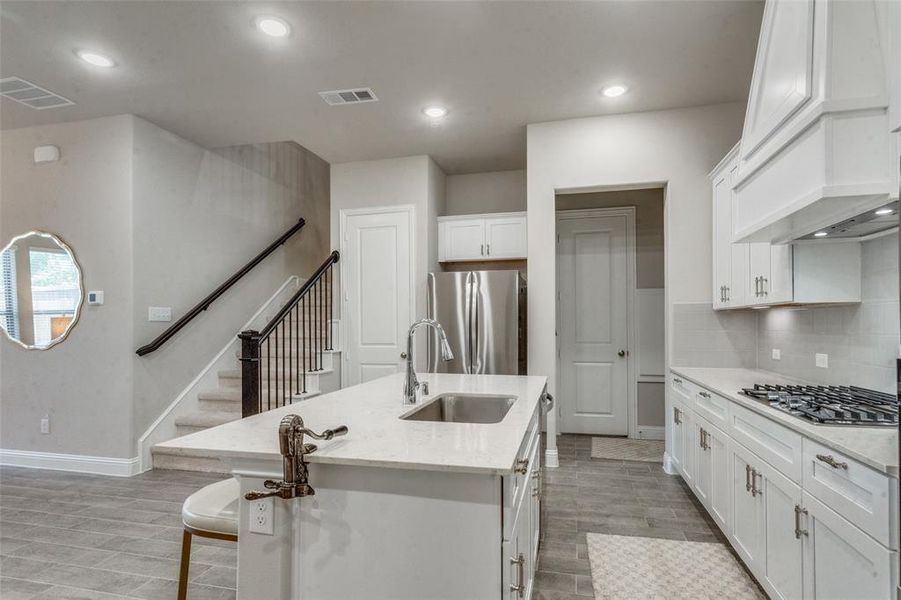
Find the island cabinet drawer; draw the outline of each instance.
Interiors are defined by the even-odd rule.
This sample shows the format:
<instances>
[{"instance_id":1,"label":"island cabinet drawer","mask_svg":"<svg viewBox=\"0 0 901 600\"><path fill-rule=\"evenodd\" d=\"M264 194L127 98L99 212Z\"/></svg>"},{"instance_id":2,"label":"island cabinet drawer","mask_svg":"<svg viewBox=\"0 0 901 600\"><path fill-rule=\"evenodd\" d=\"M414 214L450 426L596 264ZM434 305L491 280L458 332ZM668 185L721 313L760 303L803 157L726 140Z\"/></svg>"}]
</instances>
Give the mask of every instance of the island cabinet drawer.
<instances>
[{"instance_id":1,"label":"island cabinet drawer","mask_svg":"<svg viewBox=\"0 0 901 600\"><path fill-rule=\"evenodd\" d=\"M674 393L684 401L690 403L695 394L700 388L693 383L685 379L681 376L674 372L671 372L671 387Z\"/></svg>"},{"instance_id":2,"label":"island cabinet drawer","mask_svg":"<svg viewBox=\"0 0 901 600\"><path fill-rule=\"evenodd\" d=\"M540 422L537 411L530 424L522 445L519 450L513 472L503 478L505 519L505 539L509 528L512 524L512 519L527 490L531 489L531 479L533 470L537 468L540 461L540 433L539 428Z\"/></svg>"},{"instance_id":3,"label":"island cabinet drawer","mask_svg":"<svg viewBox=\"0 0 901 600\"><path fill-rule=\"evenodd\" d=\"M725 398L706 389L699 388L694 395L694 407L697 413L708 420L711 424L720 428L725 431L729 425L728 412L729 406L731 402Z\"/></svg>"},{"instance_id":4,"label":"island cabinet drawer","mask_svg":"<svg viewBox=\"0 0 901 600\"><path fill-rule=\"evenodd\" d=\"M729 426L726 431L732 438L746 447L797 484L801 484L802 454L802 436L796 432L737 404L733 404L729 410Z\"/></svg>"},{"instance_id":5,"label":"island cabinet drawer","mask_svg":"<svg viewBox=\"0 0 901 600\"><path fill-rule=\"evenodd\" d=\"M526 473L516 473L514 477L519 480L519 487L511 492L511 502L504 507L504 540L512 539L514 526L520 519L528 518L530 503L532 496L539 496L541 488L540 475L540 460L541 454L540 441L537 435L532 441L527 459L528 460Z\"/></svg>"},{"instance_id":6,"label":"island cabinet drawer","mask_svg":"<svg viewBox=\"0 0 901 600\"><path fill-rule=\"evenodd\" d=\"M897 480L871 468L843 454L806 438L803 442L803 488L812 495L885 546L894 549L898 545L890 515L894 513Z\"/></svg>"}]
</instances>

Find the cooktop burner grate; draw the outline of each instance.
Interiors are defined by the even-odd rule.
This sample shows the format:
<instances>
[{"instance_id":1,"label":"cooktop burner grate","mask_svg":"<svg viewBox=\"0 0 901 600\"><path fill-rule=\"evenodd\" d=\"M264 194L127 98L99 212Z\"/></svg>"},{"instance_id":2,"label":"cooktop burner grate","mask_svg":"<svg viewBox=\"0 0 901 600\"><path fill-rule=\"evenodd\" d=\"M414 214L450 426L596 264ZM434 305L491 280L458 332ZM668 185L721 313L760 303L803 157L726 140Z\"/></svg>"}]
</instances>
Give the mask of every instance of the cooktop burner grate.
<instances>
[{"instance_id":1,"label":"cooktop burner grate","mask_svg":"<svg viewBox=\"0 0 901 600\"><path fill-rule=\"evenodd\" d=\"M897 426L898 422L899 402L896 396L864 388L852 386L777 385L763 384L755 384L753 388L743 388L741 393L745 395L768 403L772 407L797 417L821 424L871 426Z\"/></svg>"}]
</instances>

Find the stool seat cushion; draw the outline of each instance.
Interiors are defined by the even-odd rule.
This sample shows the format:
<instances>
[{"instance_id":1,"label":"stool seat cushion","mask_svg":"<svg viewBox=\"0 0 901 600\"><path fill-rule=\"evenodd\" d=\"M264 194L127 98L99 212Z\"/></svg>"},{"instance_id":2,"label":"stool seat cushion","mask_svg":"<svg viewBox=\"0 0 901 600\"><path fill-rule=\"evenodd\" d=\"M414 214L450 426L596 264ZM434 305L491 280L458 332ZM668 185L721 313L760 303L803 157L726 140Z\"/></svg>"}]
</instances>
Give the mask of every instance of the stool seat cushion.
<instances>
[{"instance_id":1,"label":"stool seat cushion","mask_svg":"<svg viewBox=\"0 0 901 600\"><path fill-rule=\"evenodd\" d=\"M185 526L198 530L216 533L234 535L238 535L239 485L236 479L231 478L208 485L188 497L183 504L182 516Z\"/></svg>"}]
</instances>

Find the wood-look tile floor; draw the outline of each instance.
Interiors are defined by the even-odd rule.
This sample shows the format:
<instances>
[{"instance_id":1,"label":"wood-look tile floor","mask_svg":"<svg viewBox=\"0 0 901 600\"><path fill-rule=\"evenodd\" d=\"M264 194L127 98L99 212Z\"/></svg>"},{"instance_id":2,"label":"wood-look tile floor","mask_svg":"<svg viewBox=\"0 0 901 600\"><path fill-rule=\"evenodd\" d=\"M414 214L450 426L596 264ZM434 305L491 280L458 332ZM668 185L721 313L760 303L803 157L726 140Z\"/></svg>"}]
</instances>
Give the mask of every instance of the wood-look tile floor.
<instances>
[{"instance_id":1,"label":"wood-look tile floor","mask_svg":"<svg viewBox=\"0 0 901 600\"><path fill-rule=\"evenodd\" d=\"M590 459L591 436L565 435L558 438L559 468L545 470L542 504L542 534L534 599L539 600L578 600L593 596L586 540L588 532L694 541L727 543L725 538L681 478L665 474L660 463Z\"/></svg>"},{"instance_id":2,"label":"wood-look tile floor","mask_svg":"<svg viewBox=\"0 0 901 600\"><path fill-rule=\"evenodd\" d=\"M0 596L5 600L34 599L81 600L135 598L162 600L176 597L181 535L180 505L188 495L222 476L176 471L155 470L129 479L42 470L5 467L0 468ZM544 600L575 600L593 596L585 535L592 532L726 543L723 537L680 478L664 474L660 464L590 459L591 436L560 436L558 444L561 468L546 470L542 511L542 539L534 598ZM189 596L193 600L235 598L236 548L234 543L194 538Z\"/></svg>"},{"instance_id":3,"label":"wood-look tile floor","mask_svg":"<svg viewBox=\"0 0 901 600\"><path fill-rule=\"evenodd\" d=\"M163 600L176 598L182 530L181 506L185 498L201 487L221 479L221 475L158 470L130 478L118 478L43 470L3 467L0 471L0 596L5 600L111 600L125 598ZM236 543L194 537L189 592L190 600L223 600L235 597L236 561Z\"/></svg>"}]
</instances>

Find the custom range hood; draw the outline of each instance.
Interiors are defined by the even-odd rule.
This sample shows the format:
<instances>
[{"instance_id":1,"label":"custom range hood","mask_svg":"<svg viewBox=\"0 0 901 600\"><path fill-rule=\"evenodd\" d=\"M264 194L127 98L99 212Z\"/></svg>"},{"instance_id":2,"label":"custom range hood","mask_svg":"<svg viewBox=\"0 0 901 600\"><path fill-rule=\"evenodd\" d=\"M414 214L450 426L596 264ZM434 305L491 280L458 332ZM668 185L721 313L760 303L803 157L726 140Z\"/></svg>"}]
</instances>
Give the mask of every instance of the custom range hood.
<instances>
[{"instance_id":1,"label":"custom range hood","mask_svg":"<svg viewBox=\"0 0 901 600\"><path fill-rule=\"evenodd\" d=\"M877 232L883 224L874 212L898 199L898 155L888 116L888 77L889 51L885 33L886 8L877 1L838 2L823 0L793 1L769 0L765 8L740 149L737 175L733 181L733 241L782 243L810 237L825 230L829 237L859 237Z\"/></svg>"}]
</instances>

